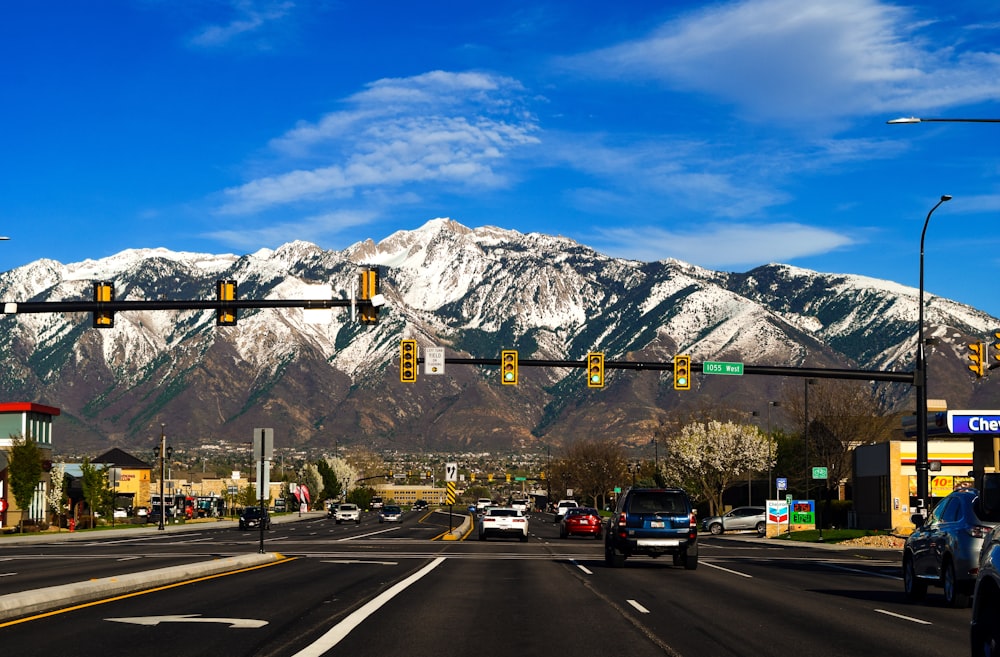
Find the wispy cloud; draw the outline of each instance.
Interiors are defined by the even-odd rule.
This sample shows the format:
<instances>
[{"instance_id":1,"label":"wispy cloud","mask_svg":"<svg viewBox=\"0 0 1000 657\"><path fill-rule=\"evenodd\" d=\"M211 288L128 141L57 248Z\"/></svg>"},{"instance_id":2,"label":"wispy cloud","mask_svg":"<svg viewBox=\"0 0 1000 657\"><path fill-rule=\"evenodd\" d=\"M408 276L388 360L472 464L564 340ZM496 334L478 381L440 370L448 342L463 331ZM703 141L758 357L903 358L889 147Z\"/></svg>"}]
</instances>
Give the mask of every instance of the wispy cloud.
<instances>
[{"instance_id":1,"label":"wispy cloud","mask_svg":"<svg viewBox=\"0 0 1000 657\"><path fill-rule=\"evenodd\" d=\"M221 241L235 248L250 250L257 248L261 244L280 244L288 241L290 237L319 244L329 237L352 227L366 224L373 220L373 212L343 211L309 216L296 221L288 221L256 228L246 228L221 230L204 233L202 237Z\"/></svg>"},{"instance_id":2,"label":"wispy cloud","mask_svg":"<svg viewBox=\"0 0 1000 657\"><path fill-rule=\"evenodd\" d=\"M796 223L767 223L755 224L735 223L731 224L706 224L687 231L667 230L650 226L600 230L595 238L594 246L609 254L644 261L652 261L664 259L672 254L690 254L689 260L705 267L725 268L788 261L855 245L854 238L833 231Z\"/></svg>"},{"instance_id":3,"label":"wispy cloud","mask_svg":"<svg viewBox=\"0 0 1000 657\"><path fill-rule=\"evenodd\" d=\"M947 43L935 43L920 36L923 25L901 7L871 0L844 0L837 2L790 0L747 0L735 3L715 4L666 23L648 36L564 60L565 65L596 77L657 80L677 91L703 93L728 103L755 118L805 122L843 118L905 108L916 110L940 108L996 98L1000 90L1000 58L994 52L965 52Z\"/></svg>"},{"instance_id":4,"label":"wispy cloud","mask_svg":"<svg viewBox=\"0 0 1000 657\"><path fill-rule=\"evenodd\" d=\"M294 2L278 1L233 0L232 9L235 15L228 23L208 25L201 28L189 40L191 44L200 47L216 47L225 45L243 36L257 32L267 25L285 17L294 6Z\"/></svg>"},{"instance_id":5,"label":"wispy cloud","mask_svg":"<svg viewBox=\"0 0 1000 657\"><path fill-rule=\"evenodd\" d=\"M270 144L281 157L280 165L290 168L226 190L223 213L251 213L277 206L300 202L349 197L360 191L432 184L468 193L508 185L503 161L513 149L537 142L535 118L523 108L523 87L511 78L479 73L454 73L437 71L413 77L379 80L343 102L349 109L331 113L314 123L304 122Z\"/></svg>"}]
</instances>

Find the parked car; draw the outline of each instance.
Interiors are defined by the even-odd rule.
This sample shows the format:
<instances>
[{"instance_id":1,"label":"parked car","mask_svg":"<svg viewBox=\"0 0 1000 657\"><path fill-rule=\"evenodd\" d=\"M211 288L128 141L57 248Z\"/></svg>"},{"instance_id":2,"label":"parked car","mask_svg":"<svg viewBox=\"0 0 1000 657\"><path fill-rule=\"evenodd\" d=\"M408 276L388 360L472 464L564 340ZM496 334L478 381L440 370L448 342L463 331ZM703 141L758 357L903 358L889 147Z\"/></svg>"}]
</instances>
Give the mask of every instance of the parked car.
<instances>
[{"instance_id":1,"label":"parked car","mask_svg":"<svg viewBox=\"0 0 1000 657\"><path fill-rule=\"evenodd\" d=\"M511 507L488 507L480 518L479 540L483 541L492 536L516 536L523 542L528 541L528 518L520 511Z\"/></svg>"},{"instance_id":2,"label":"parked car","mask_svg":"<svg viewBox=\"0 0 1000 657\"><path fill-rule=\"evenodd\" d=\"M644 488L630 488L619 497L613 516L608 521L605 530L605 563L613 567L623 567L627 558L637 555L644 555L656 558L663 555L672 555L674 565L680 565L689 570L697 569L698 560L697 523L689 497L683 489L677 488L654 489Z\"/></svg>"},{"instance_id":3,"label":"parked car","mask_svg":"<svg viewBox=\"0 0 1000 657\"><path fill-rule=\"evenodd\" d=\"M337 505L337 506L334 512L334 517L336 524L341 524L342 522L353 521L357 524L361 523L360 509L356 504L350 503L344 503Z\"/></svg>"},{"instance_id":4,"label":"parked car","mask_svg":"<svg viewBox=\"0 0 1000 657\"><path fill-rule=\"evenodd\" d=\"M260 507L254 506L250 506L243 509L239 518L239 530L247 530L256 528L260 528L262 523L264 530L270 530L270 520L269 515L266 509L262 513Z\"/></svg>"},{"instance_id":5,"label":"parked car","mask_svg":"<svg viewBox=\"0 0 1000 657\"><path fill-rule=\"evenodd\" d=\"M972 617L970 628L971 651L972 657L988 657L1000 654L1000 525L997 525L985 539L979 555L979 568L974 589ZM981 494L980 505L987 517L993 518L1000 510L1000 474L992 473L984 475L980 488Z\"/></svg>"},{"instance_id":6,"label":"parked car","mask_svg":"<svg viewBox=\"0 0 1000 657\"><path fill-rule=\"evenodd\" d=\"M585 507L568 508L560 524L560 538L566 538L577 535L581 535L598 539L602 538L602 522L597 508Z\"/></svg>"},{"instance_id":7,"label":"parked car","mask_svg":"<svg viewBox=\"0 0 1000 657\"><path fill-rule=\"evenodd\" d=\"M972 618L970 627L971 653L973 657L988 657L1000 654L1000 526L994 528L985 540L974 590Z\"/></svg>"},{"instance_id":8,"label":"parked car","mask_svg":"<svg viewBox=\"0 0 1000 657\"><path fill-rule=\"evenodd\" d=\"M388 522L402 522L402 511L400 507L396 505L384 505L380 511L378 517L379 523Z\"/></svg>"},{"instance_id":9,"label":"parked car","mask_svg":"<svg viewBox=\"0 0 1000 657\"><path fill-rule=\"evenodd\" d=\"M579 506L575 500L564 499L559 501L556 506L554 522L559 524L569 508L574 508Z\"/></svg>"},{"instance_id":10,"label":"parked car","mask_svg":"<svg viewBox=\"0 0 1000 657\"><path fill-rule=\"evenodd\" d=\"M428 503L424 500L416 500L412 506L412 510L419 511L426 510L428 507Z\"/></svg>"},{"instance_id":11,"label":"parked car","mask_svg":"<svg viewBox=\"0 0 1000 657\"><path fill-rule=\"evenodd\" d=\"M977 489L969 488L953 492L941 501L926 520L919 514L914 514L911 519L917 527L905 542L902 558L904 593L912 600L923 600L929 585L940 586L943 590L946 604L953 607L965 607L969 604L979 566L980 554L986 535L1000 523L1000 515L995 509L990 515L982 507Z\"/></svg>"},{"instance_id":12,"label":"parked car","mask_svg":"<svg viewBox=\"0 0 1000 657\"><path fill-rule=\"evenodd\" d=\"M723 515L708 517L702 520L702 529L718 536L726 531L749 530L754 530L761 535L766 534L766 511L764 507L747 506L735 508Z\"/></svg>"}]
</instances>

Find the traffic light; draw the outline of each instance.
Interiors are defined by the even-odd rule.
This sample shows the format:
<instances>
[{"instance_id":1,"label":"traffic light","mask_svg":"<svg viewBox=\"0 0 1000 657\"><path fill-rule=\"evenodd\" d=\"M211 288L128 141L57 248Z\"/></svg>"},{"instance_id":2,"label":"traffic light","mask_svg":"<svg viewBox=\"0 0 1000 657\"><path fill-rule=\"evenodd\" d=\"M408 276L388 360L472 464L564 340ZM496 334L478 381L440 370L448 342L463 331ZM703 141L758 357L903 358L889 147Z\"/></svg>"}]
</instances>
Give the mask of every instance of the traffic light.
<instances>
[{"instance_id":1,"label":"traffic light","mask_svg":"<svg viewBox=\"0 0 1000 657\"><path fill-rule=\"evenodd\" d=\"M233 280L216 280L216 286L217 300L222 301L235 301L237 298L237 283ZM237 323L237 308L225 306L216 309L216 326L235 326Z\"/></svg>"},{"instance_id":2,"label":"traffic light","mask_svg":"<svg viewBox=\"0 0 1000 657\"><path fill-rule=\"evenodd\" d=\"M114 283L103 281L93 283L93 301L100 303L106 303L113 302L115 297L114 290ZM109 309L102 309L94 311L92 319L92 326L95 328L112 328L114 325L114 311Z\"/></svg>"},{"instance_id":3,"label":"traffic light","mask_svg":"<svg viewBox=\"0 0 1000 657\"><path fill-rule=\"evenodd\" d=\"M510 473L506 473L506 482L509 483L511 482L511 475Z\"/></svg>"},{"instance_id":4,"label":"traffic light","mask_svg":"<svg viewBox=\"0 0 1000 657\"><path fill-rule=\"evenodd\" d=\"M417 379L417 356L418 354L417 341L412 339L403 339L400 345L400 381L406 383L415 383Z\"/></svg>"},{"instance_id":5,"label":"traffic light","mask_svg":"<svg viewBox=\"0 0 1000 657\"><path fill-rule=\"evenodd\" d=\"M360 275L360 291L359 300L371 302L379 293L379 276L377 268L373 267L368 267L363 269ZM367 304L361 306L359 310L359 317L362 324L371 325L376 325L378 322L379 306Z\"/></svg>"},{"instance_id":6,"label":"traffic light","mask_svg":"<svg viewBox=\"0 0 1000 657\"><path fill-rule=\"evenodd\" d=\"M673 361L673 384L675 390L690 390L691 386L690 355L675 355Z\"/></svg>"},{"instance_id":7,"label":"traffic light","mask_svg":"<svg viewBox=\"0 0 1000 657\"><path fill-rule=\"evenodd\" d=\"M1000 361L1000 328L992 330L995 339L992 345L995 352L993 358Z\"/></svg>"},{"instance_id":8,"label":"traffic light","mask_svg":"<svg viewBox=\"0 0 1000 657\"><path fill-rule=\"evenodd\" d=\"M969 347L970 352L968 356L971 363L968 367L979 378L984 376L986 367L985 346L981 340L970 344Z\"/></svg>"},{"instance_id":9,"label":"traffic light","mask_svg":"<svg viewBox=\"0 0 1000 657\"><path fill-rule=\"evenodd\" d=\"M504 385L517 385L518 381L518 352L515 350L503 350L501 354L501 383Z\"/></svg>"},{"instance_id":10,"label":"traffic light","mask_svg":"<svg viewBox=\"0 0 1000 657\"><path fill-rule=\"evenodd\" d=\"M601 352L589 352L587 359L587 371L588 373L587 384L589 388L603 388L605 383L604 370L604 354Z\"/></svg>"}]
</instances>

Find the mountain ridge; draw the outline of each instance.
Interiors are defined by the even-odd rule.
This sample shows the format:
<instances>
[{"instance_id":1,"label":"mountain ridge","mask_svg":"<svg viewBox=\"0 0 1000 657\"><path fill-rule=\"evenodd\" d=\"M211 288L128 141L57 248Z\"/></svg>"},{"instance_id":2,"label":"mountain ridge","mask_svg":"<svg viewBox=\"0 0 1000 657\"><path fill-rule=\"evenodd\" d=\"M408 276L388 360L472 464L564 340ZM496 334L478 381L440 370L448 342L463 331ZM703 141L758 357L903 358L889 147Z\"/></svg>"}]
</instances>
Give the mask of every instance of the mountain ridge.
<instances>
[{"instance_id":1,"label":"mountain ridge","mask_svg":"<svg viewBox=\"0 0 1000 657\"><path fill-rule=\"evenodd\" d=\"M495 358L503 348L518 348L522 359L582 360L588 351L604 351L609 359L667 362L677 353L691 353L693 360L723 360L768 365L905 371L913 366L918 291L898 283L849 274L825 274L774 262L742 273L707 270L675 259L645 262L613 258L567 238L489 226L472 229L442 217L420 227L332 252L302 240L240 256L132 248L107 258L67 264L43 259L0 274L0 295L7 301L89 300L93 281L114 280L117 299L193 299L213 297L216 278L237 279L240 298L314 298L319 285L336 298L349 298L361 265L379 265L387 304L374 328L351 321L349 312L334 311L330 324L309 324L298 310L243 309L235 327L215 327L213 310L116 312L114 329L92 330L86 313L5 315L6 330L0 344L9 366L1 376L8 399L46 403L62 408L59 432L68 446L95 449L152 447L166 421L178 442L196 444L222 439L245 442L254 426L272 426L285 445L319 450L357 442L377 447L523 449L569 442L589 432L613 432L626 442L641 444L668 416L703 397L749 408L776 397L788 380L695 376L695 391L674 393L668 374L609 372L605 390L588 390L580 372L563 368L529 368L518 386L499 386L495 367L450 365L444 377L419 375L417 385L398 382L398 340L413 337L423 346L445 346L451 356ZM926 334L940 339L929 355L931 396L949 398L955 406L994 402L997 389L986 379L976 382L965 367L967 341L984 337L999 322L984 312L941 297L926 295ZM897 410L912 408L912 391L896 383L888 394Z\"/></svg>"}]
</instances>

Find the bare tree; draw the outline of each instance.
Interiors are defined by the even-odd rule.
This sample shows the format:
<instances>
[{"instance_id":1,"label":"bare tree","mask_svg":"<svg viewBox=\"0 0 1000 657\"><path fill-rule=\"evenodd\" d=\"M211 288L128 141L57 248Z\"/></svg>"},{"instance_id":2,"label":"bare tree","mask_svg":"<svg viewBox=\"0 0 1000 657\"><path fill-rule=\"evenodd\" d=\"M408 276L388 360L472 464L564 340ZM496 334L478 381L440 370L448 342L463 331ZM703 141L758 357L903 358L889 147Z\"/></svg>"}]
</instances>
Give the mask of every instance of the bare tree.
<instances>
[{"instance_id":1,"label":"bare tree","mask_svg":"<svg viewBox=\"0 0 1000 657\"><path fill-rule=\"evenodd\" d=\"M825 379L806 379L802 385L787 388L782 403L784 412L800 429L803 440L803 457L802 478L809 476L808 471L813 465L827 467L831 485L837 487L851 478L853 449L862 444L888 441L898 423L898 416L891 414L878 386L866 382ZM806 397L805 386L808 386L808 431L806 431ZM809 455L809 463L804 462L806 451Z\"/></svg>"},{"instance_id":2,"label":"bare tree","mask_svg":"<svg viewBox=\"0 0 1000 657\"><path fill-rule=\"evenodd\" d=\"M619 444L609 441L590 440L577 442L570 446L565 457L553 461L549 474L554 491L572 489L575 496L587 501L592 501L595 506L603 507L611 490L625 480L627 464L623 447Z\"/></svg>"}]
</instances>

